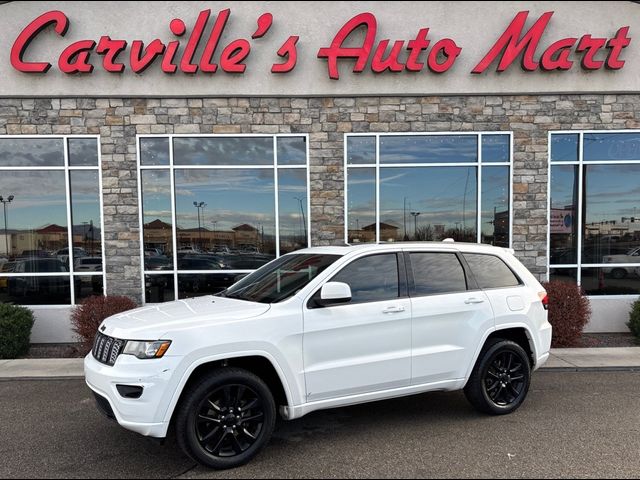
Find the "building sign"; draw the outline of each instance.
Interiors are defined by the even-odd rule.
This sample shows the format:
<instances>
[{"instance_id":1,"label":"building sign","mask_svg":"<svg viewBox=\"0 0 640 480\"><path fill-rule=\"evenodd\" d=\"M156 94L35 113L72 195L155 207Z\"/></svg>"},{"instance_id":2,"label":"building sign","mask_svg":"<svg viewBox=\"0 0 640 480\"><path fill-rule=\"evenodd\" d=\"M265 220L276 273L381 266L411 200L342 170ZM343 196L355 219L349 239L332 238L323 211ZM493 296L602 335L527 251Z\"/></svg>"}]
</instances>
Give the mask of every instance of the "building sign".
<instances>
[{"instance_id":1,"label":"building sign","mask_svg":"<svg viewBox=\"0 0 640 480\"><path fill-rule=\"evenodd\" d=\"M146 42L138 39L130 40L103 35L95 38L75 41L63 48L55 58L26 59L31 43L43 38L50 40L53 34L63 38L73 27L71 19L61 10L52 10L38 16L21 31L13 43L10 56L11 65L17 71L29 74L46 74L56 61L59 70L65 74L92 74L97 67L111 74L133 73L140 74L151 68L159 69L166 74L215 74L219 72L238 75L246 73L253 46L269 35L276 20L271 13L264 13L257 18L254 32L223 42L231 15L231 9L223 9L214 16L211 10L202 11L190 29L181 18L175 18L168 23L167 38ZM630 45L629 26L621 27L611 38L595 37L588 32L579 37L557 38L550 44L546 33L555 12L550 11L543 14L528 29L529 11L523 11L516 14L504 32L496 32L496 43L487 47L485 56L474 60L475 67L469 73L482 74L495 65L498 72L506 72L520 58L523 71L566 71L576 68L574 58L580 58L580 67L587 71L622 69L625 65L622 52ZM327 65L326 73L331 80L340 80L339 64L344 61L355 62L352 73L361 73L368 69L375 74L392 72L445 74L450 71L465 52L462 43L451 38L432 38L430 28L422 28L412 37L398 40L378 39L378 25L386 20L371 13L359 13L346 22L335 35L329 45L319 48L316 56ZM272 74L286 74L295 70L298 63L298 44L301 39L299 35L286 35L276 40L279 47L272 55L279 60L273 62L270 69Z\"/></svg>"},{"instance_id":2,"label":"building sign","mask_svg":"<svg viewBox=\"0 0 640 480\"><path fill-rule=\"evenodd\" d=\"M550 216L550 226L551 234L570 234L574 233L575 227L574 210L570 208L564 209L552 208Z\"/></svg>"}]
</instances>

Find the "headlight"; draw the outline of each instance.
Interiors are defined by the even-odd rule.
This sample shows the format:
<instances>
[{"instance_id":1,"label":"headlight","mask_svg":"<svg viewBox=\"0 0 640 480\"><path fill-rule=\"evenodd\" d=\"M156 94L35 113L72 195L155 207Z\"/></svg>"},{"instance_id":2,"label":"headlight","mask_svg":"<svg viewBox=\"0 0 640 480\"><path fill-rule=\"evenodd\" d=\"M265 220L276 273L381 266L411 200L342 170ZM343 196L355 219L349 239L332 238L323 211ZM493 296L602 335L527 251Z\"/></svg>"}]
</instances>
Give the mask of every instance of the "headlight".
<instances>
[{"instance_id":1,"label":"headlight","mask_svg":"<svg viewBox=\"0 0 640 480\"><path fill-rule=\"evenodd\" d=\"M147 359L162 358L165 354L171 344L171 341L152 341L148 342L140 341L128 341L124 349L123 354L128 355L132 355L140 359Z\"/></svg>"}]
</instances>

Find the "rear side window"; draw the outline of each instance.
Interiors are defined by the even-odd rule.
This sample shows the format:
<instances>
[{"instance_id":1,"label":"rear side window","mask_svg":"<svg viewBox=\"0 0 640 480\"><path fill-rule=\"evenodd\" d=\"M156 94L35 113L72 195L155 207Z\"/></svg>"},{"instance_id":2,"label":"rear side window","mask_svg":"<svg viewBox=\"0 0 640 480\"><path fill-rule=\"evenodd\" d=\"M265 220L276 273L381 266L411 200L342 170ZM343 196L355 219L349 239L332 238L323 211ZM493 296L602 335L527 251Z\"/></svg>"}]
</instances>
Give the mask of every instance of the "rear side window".
<instances>
[{"instance_id":1,"label":"rear side window","mask_svg":"<svg viewBox=\"0 0 640 480\"><path fill-rule=\"evenodd\" d=\"M481 289L489 289L515 287L523 284L520 280L506 264L503 260L493 255L471 254L464 254L465 259L469 265L478 284Z\"/></svg>"},{"instance_id":2,"label":"rear side window","mask_svg":"<svg viewBox=\"0 0 640 480\"><path fill-rule=\"evenodd\" d=\"M464 270L457 256L451 253L438 253L416 252L410 254L411 264L413 272L414 282L414 287L411 294L418 296L427 295L465 292L467 289L467 284Z\"/></svg>"},{"instance_id":3,"label":"rear side window","mask_svg":"<svg viewBox=\"0 0 640 480\"><path fill-rule=\"evenodd\" d=\"M360 303L384 301L399 298L400 287L397 257L395 253L370 256L358 259L349 264L330 281L335 282L341 282L349 285L352 292L352 303Z\"/></svg>"}]
</instances>

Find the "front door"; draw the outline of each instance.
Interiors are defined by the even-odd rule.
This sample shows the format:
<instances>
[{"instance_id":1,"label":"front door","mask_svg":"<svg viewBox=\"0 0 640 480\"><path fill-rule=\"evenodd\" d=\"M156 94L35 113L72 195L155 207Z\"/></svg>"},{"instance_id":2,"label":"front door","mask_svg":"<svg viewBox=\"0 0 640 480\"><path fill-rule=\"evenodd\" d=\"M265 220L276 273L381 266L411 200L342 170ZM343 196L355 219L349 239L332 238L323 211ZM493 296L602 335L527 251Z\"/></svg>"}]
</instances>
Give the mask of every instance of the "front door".
<instances>
[{"instance_id":1,"label":"front door","mask_svg":"<svg viewBox=\"0 0 640 480\"><path fill-rule=\"evenodd\" d=\"M305 307L304 320L304 359L307 394L307 401L311 402L409 386L411 375L411 304L406 294L404 265L399 264L396 252L366 256L354 260L342 269L331 281L347 283L352 289L352 301L347 304L322 308Z\"/></svg>"}]
</instances>

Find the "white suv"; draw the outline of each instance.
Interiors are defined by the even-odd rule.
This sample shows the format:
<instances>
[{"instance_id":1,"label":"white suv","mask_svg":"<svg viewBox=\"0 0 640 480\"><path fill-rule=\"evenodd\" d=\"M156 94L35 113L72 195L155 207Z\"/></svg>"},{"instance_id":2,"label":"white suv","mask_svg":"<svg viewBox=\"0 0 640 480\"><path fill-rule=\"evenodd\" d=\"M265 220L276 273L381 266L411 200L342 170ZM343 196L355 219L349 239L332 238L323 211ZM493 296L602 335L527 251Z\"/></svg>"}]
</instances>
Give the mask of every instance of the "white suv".
<instances>
[{"instance_id":1,"label":"white suv","mask_svg":"<svg viewBox=\"0 0 640 480\"><path fill-rule=\"evenodd\" d=\"M498 415L511 413L524 402L533 372L548 360L552 329L547 320L547 295L538 281L509 251L489 246L437 243L311 248L281 257L241 280L222 294L139 309L107 319L100 328L92 353L85 358L86 382L94 392L100 409L124 427L147 436L164 438L173 423L179 443L187 454L202 464L219 469L235 467L248 462L266 445L273 431L277 409L286 420L297 419L313 411L434 391L463 390L471 403L482 412Z\"/></svg>"}]
</instances>

